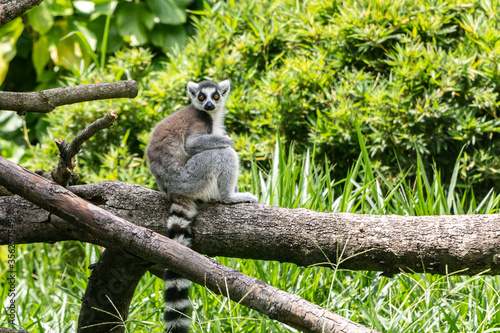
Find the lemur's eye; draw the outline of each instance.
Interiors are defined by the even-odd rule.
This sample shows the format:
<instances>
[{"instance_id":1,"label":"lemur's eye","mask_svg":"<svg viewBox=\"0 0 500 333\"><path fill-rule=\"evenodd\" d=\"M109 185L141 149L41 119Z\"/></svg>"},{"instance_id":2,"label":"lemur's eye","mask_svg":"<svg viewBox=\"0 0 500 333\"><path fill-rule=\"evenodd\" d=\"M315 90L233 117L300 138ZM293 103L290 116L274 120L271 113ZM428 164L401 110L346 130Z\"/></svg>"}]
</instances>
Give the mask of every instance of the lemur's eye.
<instances>
[{"instance_id":1,"label":"lemur's eye","mask_svg":"<svg viewBox=\"0 0 500 333\"><path fill-rule=\"evenodd\" d=\"M200 101L204 101L205 100L205 96L202 94L201 93L198 97L199 102Z\"/></svg>"},{"instance_id":2,"label":"lemur's eye","mask_svg":"<svg viewBox=\"0 0 500 333\"><path fill-rule=\"evenodd\" d=\"M218 101L220 97L219 94L215 93L212 97L213 97L213 99L217 101L217 99Z\"/></svg>"}]
</instances>

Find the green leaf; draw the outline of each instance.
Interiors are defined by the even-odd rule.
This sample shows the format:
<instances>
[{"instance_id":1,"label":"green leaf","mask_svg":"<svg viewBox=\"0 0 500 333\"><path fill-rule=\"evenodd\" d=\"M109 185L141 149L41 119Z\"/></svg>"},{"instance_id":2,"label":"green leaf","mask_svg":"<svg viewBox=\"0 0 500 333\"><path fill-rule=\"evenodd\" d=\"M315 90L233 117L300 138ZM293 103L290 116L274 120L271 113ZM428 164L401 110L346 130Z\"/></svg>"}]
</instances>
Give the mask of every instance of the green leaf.
<instances>
[{"instance_id":1,"label":"green leaf","mask_svg":"<svg viewBox=\"0 0 500 333\"><path fill-rule=\"evenodd\" d=\"M96 6L99 6L112 2L117 0L91 0L92 2L96 4Z\"/></svg>"},{"instance_id":2,"label":"green leaf","mask_svg":"<svg viewBox=\"0 0 500 333\"><path fill-rule=\"evenodd\" d=\"M19 163L24 155L25 151L24 147L18 145L11 141L0 139L0 155L10 160L15 163Z\"/></svg>"},{"instance_id":3,"label":"green leaf","mask_svg":"<svg viewBox=\"0 0 500 333\"><path fill-rule=\"evenodd\" d=\"M460 153L457 158L456 161L453 171L449 186L449 190L447 200L448 209L452 210L453 197L455 192L455 188L457 184L458 172L459 174L460 166L460 159L465 147L465 145L460 152Z\"/></svg>"},{"instance_id":4,"label":"green leaf","mask_svg":"<svg viewBox=\"0 0 500 333\"><path fill-rule=\"evenodd\" d=\"M178 6L184 9L190 4L194 1L192 0L173 0L176 4Z\"/></svg>"},{"instance_id":5,"label":"green leaf","mask_svg":"<svg viewBox=\"0 0 500 333\"><path fill-rule=\"evenodd\" d=\"M50 59L49 45L47 36L40 36L34 43L33 48L32 59L38 78L40 77L44 70Z\"/></svg>"},{"instance_id":6,"label":"green leaf","mask_svg":"<svg viewBox=\"0 0 500 333\"><path fill-rule=\"evenodd\" d=\"M0 113L0 134L2 134L2 136L6 136L9 132L13 132L17 130L21 127L22 127L23 122L21 118L19 117L14 113L7 112L4 112Z\"/></svg>"},{"instance_id":7,"label":"green leaf","mask_svg":"<svg viewBox=\"0 0 500 333\"><path fill-rule=\"evenodd\" d=\"M118 3L119 2L115 0L111 0L107 2L102 4L96 4L94 10L91 15L90 18L91 21L96 19L97 18L102 15L107 15L110 10L113 15L115 11Z\"/></svg>"},{"instance_id":8,"label":"green leaf","mask_svg":"<svg viewBox=\"0 0 500 333\"><path fill-rule=\"evenodd\" d=\"M146 3L151 10L154 12L159 19L161 23L166 24L173 25L177 25L185 23L187 16L185 8L187 5L185 1L165 0L146 0Z\"/></svg>"},{"instance_id":9,"label":"green leaf","mask_svg":"<svg viewBox=\"0 0 500 333\"><path fill-rule=\"evenodd\" d=\"M148 30L152 30L155 25L155 16L150 11L145 8L147 7L143 7L144 9L138 12L141 21L147 29Z\"/></svg>"},{"instance_id":10,"label":"green leaf","mask_svg":"<svg viewBox=\"0 0 500 333\"><path fill-rule=\"evenodd\" d=\"M15 55L15 46L18 39L22 33L24 28L23 22L21 18L17 18L6 24L0 28L0 57L5 59L8 61L12 60Z\"/></svg>"},{"instance_id":11,"label":"green leaf","mask_svg":"<svg viewBox=\"0 0 500 333\"><path fill-rule=\"evenodd\" d=\"M151 42L156 46L161 47L162 51L166 53L170 52L174 48L183 49L186 43L187 39L186 31L183 26L175 25L173 26L169 25L157 24L154 28L151 34Z\"/></svg>"},{"instance_id":12,"label":"green leaf","mask_svg":"<svg viewBox=\"0 0 500 333\"><path fill-rule=\"evenodd\" d=\"M144 3L120 3L116 11L116 23L119 34L123 37L130 37L130 41L131 45L141 45L147 43L149 39L148 34L149 34L148 27L152 27L154 24L154 15L148 9Z\"/></svg>"},{"instance_id":13,"label":"green leaf","mask_svg":"<svg viewBox=\"0 0 500 333\"><path fill-rule=\"evenodd\" d=\"M91 48L91 50L96 50L97 43L97 39L94 33L89 29L78 22L75 22L75 26L77 30L81 33L83 38L84 38Z\"/></svg>"},{"instance_id":14,"label":"green leaf","mask_svg":"<svg viewBox=\"0 0 500 333\"><path fill-rule=\"evenodd\" d=\"M49 9L53 16L69 16L73 15L74 11L73 10L73 6L71 0L47 0L48 6Z\"/></svg>"},{"instance_id":15,"label":"green leaf","mask_svg":"<svg viewBox=\"0 0 500 333\"><path fill-rule=\"evenodd\" d=\"M123 38L119 34L115 22L117 21L113 17L111 23L108 33L108 38L106 46L106 53L112 53L118 50L122 47L123 43ZM88 27L96 36L100 36L101 39L104 34L106 26L106 16L101 16L89 23ZM102 43L97 43L97 51L102 52Z\"/></svg>"},{"instance_id":16,"label":"green leaf","mask_svg":"<svg viewBox=\"0 0 500 333\"><path fill-rule=\"evenodd\" d=\"M46 34L52 27L55 22L46 2L42 2L39 6L34 7L27 12L28 18L30 22L33 29L42 35Z\"/></svg>"},{"instance_id":17,"label":"green leaf","mask_svg":"<svg viewBox=\"0 0 500 333\"><path fill-rule=\"evenodd\" d=\"M91 14L95 12L95 8L96 6L94 2L90 1L74 1L73 4L76 10L82 13L89 14Z\"/></svg>"},{"instance_id":18,"label":"green leaf","mask_svg":"<svg viewBox=\"0 0 500 333\"><path fill-rule=\"evenodd\" d=\"M83 33L79 31L72 31L64 38L70 38L68 37L74 36L75 38L79 43L82 48L90 55L97 66L99 67L99 61L97 55L94 51L95 47L94 48L90 45L89 40L85 37Z\"/></svg>"},{"instance_id":19,"label":"green leaf","mask_svg":"<svg viewBox=\"0 0 500 333\"><path fill-rule=\"evenodd\" d=\"M88 64L91 56L88 52L84 52L87 47L83 42L84 37L77 29L74 23L61 20L59 20L55 23L53 28L47 36L51 59L57 65L73 71L78 72Z\"/></svg>"},{"instance_id":20,"label":"green leaf","mask_svg":"<svg viewBox=\"0 0 500 333\"><path fill-rule=\"evenodd\" d=\"M16 43L24 28L23 22L21 18L16 18L10 22L0 28L0 84L3 82L7 74L10 60L12 60L16 54Z\"/></svg>"}]
</instances>

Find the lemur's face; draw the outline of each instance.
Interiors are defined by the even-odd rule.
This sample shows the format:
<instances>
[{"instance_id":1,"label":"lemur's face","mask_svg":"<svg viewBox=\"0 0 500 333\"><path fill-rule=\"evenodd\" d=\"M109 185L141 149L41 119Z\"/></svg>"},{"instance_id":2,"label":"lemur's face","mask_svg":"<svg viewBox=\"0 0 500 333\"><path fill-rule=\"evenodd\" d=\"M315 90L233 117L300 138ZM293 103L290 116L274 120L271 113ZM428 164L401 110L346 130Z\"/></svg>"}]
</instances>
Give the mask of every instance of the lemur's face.
<instances>
[{"instance_id":1,"label":"lemur's face","mask_svg":"<svg viewBox=\"0 0 500 333\"><path fill-rule=\"evenodd\" d=\"M223 108L225 101L230 89L230 83L228 79L219 83L211 81L206 81L199 83L189 82L187 87L188 89L188 93L191 99L192 103L196 109L208 112L217 112Z\"/></svg>"}]
</instances>

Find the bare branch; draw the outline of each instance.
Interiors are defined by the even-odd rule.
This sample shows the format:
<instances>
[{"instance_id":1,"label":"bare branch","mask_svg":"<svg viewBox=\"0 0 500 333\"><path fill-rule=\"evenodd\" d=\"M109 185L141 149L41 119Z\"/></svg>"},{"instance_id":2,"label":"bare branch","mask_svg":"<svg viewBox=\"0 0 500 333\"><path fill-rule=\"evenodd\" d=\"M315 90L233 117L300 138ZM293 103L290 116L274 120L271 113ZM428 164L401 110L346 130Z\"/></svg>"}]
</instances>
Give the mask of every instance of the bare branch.
<instances>
[{"instance_id":1,"label":"bare branch","mask_svg":"<svg viewBox=\"0 0 500 333\"><path fill-rule=\"evenodd\" d=\"M38 5L44 0L0 0L0 27L14 19L33 7Z\"/></svg>"},{"instance_id":2,"label":"bare branch","mask_svg":"<svg viewBox=\"0 0 500 333\"><path fill-rule=\"evenodd\" d=\"M64 153L66 159L75 156L80 150L82 145L85 141L89 139L100 130L110 127L114 122L118 116L115 111L112 111L102 118L95 121L80 132L76 136L71 142L68 146Z\"/></svg>"},{"instance_id":3,"label":"bare branch","mask_svg":"<svg viewBox=\"0 0 500 333\"><path fill-rule=\"evenodd\" d=\"M388 216L317 212L303 209L289 209L259 204L240 204L231 206L209 203L199 206L199 214L193 224L193 249L203 254L297 263L303 266L322 264L345 269L382 271L389 275L403 271L424 272L443 275L457 271L469 275L485 272L492 275L500 275L500 215L408 216ZM141 186L118 182L103 182L87 185L73 186L68 188L81 197L111 212L136 224L166 235L166 222L170 204L164 194ZM9 226L12 222L18 243L51 242L71 239L101 244L95 235L83 231L18 197L0 197L0 244L7 244Z\"/></svg>"},{"instance_id":4,"label":"bare branch","mask_svg":"<svg viewBox=\"0 0 500 333\"><path fill-rule=\"evenodd\" d=\"M288 294L257 279L244 275L148 229L139 227L100 208L91 204L68 190L22 168L0 156L0 180L6 188L57 215L81 230L85 230L99 238L108 246L124 249L128 252L152 262L163 264L182 276L206 287L215 292L260 312L297 329L308 332L375 332L307 301L295 295Z\"/></svg>"},{"instance_id":5,"label":"bare branch","mask_svg":"<svg viewBox=\"0 0 500 333\"><path fill-rule=\"evenodd\" d=\"M95 121L80 132L76 136L69 144L64 139L57 139L55 140L60 152L60 157L58 165L51 173L51 178L56 182L62 186L67 186L69 179L73 177L76 181L72 182L73 184L78 180L79 176L73 171L76 165L74 157L80 150L84 142L89 139L100 130L107 128L112 125L118 116L113 110L105 116Z\"/></svg>"},{"instance_id":6,"label":"bare branch","mask_svg":"<svg viewBox=\"0 0 500 333\"><path fill-rule=\"evenodd\" d=\"M137 96L138 92L138 85L136 81L130 80L128 81L108 82L75 86L65 87L33 92L24 93L16 92L0 92L0 110L5 110L16 111L20 114L24 114L27 112L34 112L47 113L52 111L58 106L88 101L115 98L133 98Z\"/></svg>"}]
</instances>

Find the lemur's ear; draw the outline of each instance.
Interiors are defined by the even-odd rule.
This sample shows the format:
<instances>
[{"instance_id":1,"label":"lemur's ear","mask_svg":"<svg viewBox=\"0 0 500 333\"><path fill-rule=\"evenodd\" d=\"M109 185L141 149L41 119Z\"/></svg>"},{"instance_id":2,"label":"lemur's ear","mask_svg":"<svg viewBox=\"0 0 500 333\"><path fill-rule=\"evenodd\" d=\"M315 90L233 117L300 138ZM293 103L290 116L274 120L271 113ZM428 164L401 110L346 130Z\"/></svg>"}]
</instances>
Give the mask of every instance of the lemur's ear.
<instances>
[{"instance_id":1,"label":"lemur's ear","mask_svg":"<svg viewBox=\"0 0 500 333\"><path fill-rule=\"evenodd\" d=\"M188 94L194 96L196 96L196 92L198 91L199 84L191 81L189 81L187 85Z\"/></svg>"},{"instance_id":2,"label":"lemur's ear","mask_svg":"<svg viewBox=\"0 0 500 333\"><path fill-rule=\"evenodd\" d=\"M227 94L230 90L230 80L225 80L223 81L218 83L220 89L223 96L227 95Z\"/></svg>"}]
</instances>

